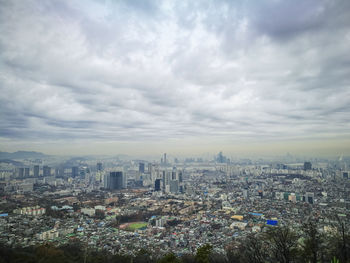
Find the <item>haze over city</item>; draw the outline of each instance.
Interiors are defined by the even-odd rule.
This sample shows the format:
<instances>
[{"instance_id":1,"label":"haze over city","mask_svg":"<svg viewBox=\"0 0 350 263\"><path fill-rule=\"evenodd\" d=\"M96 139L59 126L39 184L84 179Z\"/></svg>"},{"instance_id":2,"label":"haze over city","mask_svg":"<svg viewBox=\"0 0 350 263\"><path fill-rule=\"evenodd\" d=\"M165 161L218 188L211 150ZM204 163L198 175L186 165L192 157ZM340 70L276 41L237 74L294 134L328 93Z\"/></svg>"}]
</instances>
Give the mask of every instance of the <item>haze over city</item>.
<instances>
[{"instance_id":1,"label":"haze over city","mask_svg":"<svg viewBox=\"0 0 350 263\"><path fill-rule=\"evenodd\" d=\"M350 0L52 0L0 0L0 262L143 263L350 263Z\"/></svg>"},{"instance_id":2,"label":"haze over city","mask_svg":"<svg viewBox=\"0 0 350 263\"><path fill-rule=\"evenodd\" d=\"M350 91L349 87L350 1L342 1L148 1L0 1L0 142L2 151L33 150L51 154L110 154L155 155L164 152L183 155L224 152L230 155L298 154L336 156L350 153Z\"/></svg>"}]
</instances>

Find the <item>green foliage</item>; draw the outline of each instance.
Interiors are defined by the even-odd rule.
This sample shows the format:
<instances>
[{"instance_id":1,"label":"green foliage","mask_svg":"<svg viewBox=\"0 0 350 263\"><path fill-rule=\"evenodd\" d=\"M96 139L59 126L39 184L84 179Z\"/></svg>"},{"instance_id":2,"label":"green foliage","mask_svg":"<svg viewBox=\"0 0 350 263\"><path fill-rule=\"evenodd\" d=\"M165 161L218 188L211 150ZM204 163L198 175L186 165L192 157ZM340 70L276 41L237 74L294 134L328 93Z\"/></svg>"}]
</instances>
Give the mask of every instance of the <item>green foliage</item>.
<instances>
[{"instance_id":1,"label":"green foliage","mask_svg":"<svg viewBox=\"0 0 350 263\"><path fill-rule=\"evenodd\" d=\"M185 254L181 256L180 261L183 263L195 263L195 256L191 254Z\"/></svg>"},{"instance_id":2,"label":"green foliage","mask_svg":"<svg viewBox=\"0 0 350 263\"><path fill-rule=\"evenodd\" d=\"M335 257L334 256L331 262L332 263L339 263L339 260Z\"/></svg>"},{"instance_id":3,"label":"green foliage","mask_svg":"<svg viewBox=\"0 0 350 263\"><path fill-rule=\"evenodd\" d=\"M145 249L143 248L139 250L135 257L133 261L135 263L152 263L153 261L151 255L151 253Z\"/></svg>"},{"instance_id":4,"label":"green foliage","mask_svg":"<svg viewBox=\"0 0 350 263\"><path fill-rule=\"evenodd\" d=\"M199 263L209 263L209 257L212 251L212 246L209 244L207 244L199 248L198 249L195 258L196 262Z\"/></svg>"},{"instance_id":5,"label":"green foliage","mask_svg":"<svg viewBox=\"0 0 350 263\"><path fill-rule=\"evenodd\" d=\"M133 259L132 258L131 256L119 254L117 254L112 257L111 262L120 263L131 263Z\"/></svg>"},{"instance_id":6,"label":"green foliage","mask_svg":"<svg viewBox=\"0 0 350 263\"><path fill-rule=\"evenodd\" d=\"M290 228L286 227L271 227L265 232L257 234L252 234L239 240L233 240L233 242L226 251L226 254L216 254L211 245L207 244L199 248L195 255L191 254L185 254L178 258L173 252L155 260L155 256L145 249L139 250L135 256L131 256L120 254L113 255L107 251L98 251L88 247L78 241L73 241L68 244L61 246L55 246L49 243L34 247L20 248L12 248L0 245L0 263L6 262L7 263L53 263L57 262L72 263L78 262L95 263L244 263L248 262L255 263L277 262L284 263L317 263L321 262L342 263L349 263L350 247L349 249L350 237L344 222L340 222L337 230L331 235L327 236L319 231L316 223L310 223L304 224L300 235Z\"/></svg>"},{"instance_id":7,"label":"green foliage","mask_svg":"<svg viewBox=\"0 0 350 263\"><path fill-rule=\"evenodd\" d=\"M128 226L127 230L134 231L138 229L141 229L147 227L147 223L143 222L134 222L136 223L132 223Z\"/></svg>"},{"instance_id":8,"label":"green foliage","mask_svg":"<svg viewBox=\"0 0 350 263\"><path fill-rule=\"evenodd\" d=\"M168 253L170 254L167 254L163 257L156 262L158 263L181 263L180 259L174 254L172 253Z\"/></svg>"},{"instance_id":9,"label":"green foliage","mask_svg":"<svg viewBox=\"0 0 350 263\"><path fill-rule=\"evenodd\" d=\"M244 262L240 259L242 258L242 254L240 250L232 248L233 247L231 247L226 250L226 255L228 263L237 263Z\"/></svg>"},{"instance_id":10,"label":"green foliage","mask_svg":"<svg viewBox=\"0 0 350 263\"><path fill-rule=\"evenodd\" d=\"M317 263L321 260L322 256L322 249L325 244L324 243L324 238L322 234L318 231L317 224L314 222L309 222L304 224L302 228L303 232L303 237L304 237L303 241L301 245L302 250L300 254L301 256L300 261L303 262Z\"/></svg>"},{"instance_id":11,"label":"green foliage","mask_svg":"<svg viewBox=\"0 0 350 263\"><path fill-rule=\"evenodd\" d=\"M45 244L40 246L35 249L35 254L36 262L41 263L58 263L62 262L67 259L65 258L63 250L57 248L50 244Z\"/></svg>"}]
</instances>

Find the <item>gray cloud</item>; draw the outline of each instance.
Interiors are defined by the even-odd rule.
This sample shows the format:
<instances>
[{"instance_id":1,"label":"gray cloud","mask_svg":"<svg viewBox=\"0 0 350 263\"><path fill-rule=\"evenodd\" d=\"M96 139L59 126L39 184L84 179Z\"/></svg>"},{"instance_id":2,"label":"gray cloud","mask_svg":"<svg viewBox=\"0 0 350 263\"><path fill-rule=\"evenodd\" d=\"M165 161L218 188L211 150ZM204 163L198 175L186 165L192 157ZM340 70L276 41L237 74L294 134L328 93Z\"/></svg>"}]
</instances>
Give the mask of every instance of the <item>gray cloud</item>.
<instances>
[{"instance_id":1,"label":"gray cloud","mask_svg":"<svg viewBox=\"0 0 350 263\"><path fill-rule=\"evenodd\" d=\"M274 139L348 137L350 133L350 62L348 54L350 43L350 4L346 1L253 1L183 1L176 4L172 1L70 1L29 1L0 1L0 47L1 51L0 70L0 138L8 141L15 140L36 142L65 139L69 140L132 141L201 138L225 138L230 141Z\"/></svg>"}]
</instances>

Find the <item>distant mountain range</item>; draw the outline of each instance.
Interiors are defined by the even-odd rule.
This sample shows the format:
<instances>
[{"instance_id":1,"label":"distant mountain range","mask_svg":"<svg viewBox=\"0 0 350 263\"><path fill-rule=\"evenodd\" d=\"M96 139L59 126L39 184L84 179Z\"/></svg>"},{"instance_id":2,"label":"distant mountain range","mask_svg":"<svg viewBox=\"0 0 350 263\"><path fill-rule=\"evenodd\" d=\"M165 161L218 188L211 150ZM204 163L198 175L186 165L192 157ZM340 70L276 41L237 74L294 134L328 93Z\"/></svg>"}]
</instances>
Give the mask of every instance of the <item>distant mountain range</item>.
<instances>
[{"instance_id":1,"label":"distant mountain range","mask_svg":"<svg viewBox=\"0 0 350 263\"><path fill-rule=\"evenodd\" d=\"M11 164L15 166L23 166L23 163L21 162L8 159L0 159L0 163L4 163Z\"/></svg>"},{"instance_id":2,"label":"distant mountain range","mask_svg":"<svg viewBox=\"0 0 350 263\"><path fill-rule=\"evenodd\" d=\"M38 159L48 157L48 155L39 152L29 151L19 151L11 153L7 152L1 152L0 150L0 159Z\"/></svg>"}]
</instances>

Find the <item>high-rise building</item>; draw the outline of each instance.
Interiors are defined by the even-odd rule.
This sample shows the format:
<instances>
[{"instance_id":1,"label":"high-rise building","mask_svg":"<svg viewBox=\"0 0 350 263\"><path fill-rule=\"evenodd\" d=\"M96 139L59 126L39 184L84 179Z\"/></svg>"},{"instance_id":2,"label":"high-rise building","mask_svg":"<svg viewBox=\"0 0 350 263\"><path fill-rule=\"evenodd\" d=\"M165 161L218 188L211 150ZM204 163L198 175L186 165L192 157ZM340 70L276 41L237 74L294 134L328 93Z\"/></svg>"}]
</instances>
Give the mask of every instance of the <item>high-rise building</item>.
<instances>
[{"instance_id":1,"label":"high-rise building","mask_svg":"<svg viewBox=\"0 0 350 263\"><path fill-rule=\"evenodd\" d=\"M311 170L312 169L312 165L311 162L304 162L304 170L306 171L307 170Z\"/></svg>"},{"instance_id":2,"label":"high-rise building","mask_svg":"<svg viewBox=\"0 0 350 263\"><path fill-rule=\"evenodd\" d=\"M72 177L74 178L79 176L79 167L75 167L77 166L73 167L72 168Z\"/></svg>"},{"instance_id":3,"label":"high-rise building","mask_svg":"<svg viewBox=\"0 0 350 263\"><path fill-rule=\"evenodd\" d=\"M103 185L105 189L109 189L109 185L110 185L109 181L110 179L110 175L106 173L103 175Z\"/></svg>"},{"instance_id":4,"label":"high-rise building","mask_svg":"<svg viewBox=\"0 0 350 263\"><path fill-rule=\"evenodd\" d=\"M30 174L30 170L29 167L26 167L24 170L24 177L27 178L28 178Z\"/></svg>"},{"instance_id":5,"label":"high-rise building","mask_svg":"<svg viewBox=\"0 0 350 263\"><path fill-rule=\"evenodd\" d=\"M109 177L108 179L107 177L107 181L105 184L105 188L106 188L110 190L119 190L123 188L123 172L119 171L120 172L110 172Z\"/></svg>"},{"instance_id":6,"label":"high-rise building","mask_svg":"<svg viewBox=\"0 0 350 263\"><path fill-rule=\"evenodd\" d=\"M39 165L34 165L34 177L39 177L40 167Z\"/></svg>"},{"instance_id":7,"label":"high-rise building","mask_svg":"<svg viewBox=\"0 0 350 263\"><path fill-rule=\"evenodd\" d=\"M160 191L161 190L160 185L161 179L156 179L155 182L155 191Z\"/></svg>"},{"instance_id":8,"label":"high-rise building","mask_svg":"<svg viewBox=\"0 0 350 263\"><path fill-rule=\"evenodd\" d=\"M184 193L184 186L183 185L179 185L179 191L180 193Z\"/></svg>"},{"instance_id":9,"label":"high-rise building","mask_svg":"<svg viewBox=\"0 0 350 263\"><path fill-rule=\"evenodd\" d=\"M165 191L166 185L166 171L162 171L162 187L163 191Z\"/></svg>"},{"instance_id":10,"label":"high-rise building","mask_svg":"<svg viewBox=\"0 0 350 263\"><path fill-rule=\"evenodd\" d=\"M224 156L222 152L219 152L216 158L216 161L219 163L224 163L228 162L228 159Z\"/></svg>"},{"instance_id":11,"label":"high-rise building","mask_svg":"<svg viewBox=\"0 0 350 263\"><path fill-rule=\"evenodd\" d=\"M127 173L121 173L123 174L122 179L122 188L127 188L128 180L128 178Z\"/></svg>"},{"instance_id":12,"label":"high-rise building","mask_svg":"<svg viewBox=\"0 0 350 263\"><path fill-rule=\"evenodd\" d=\"M179 171L178 173L178 177L179 183L182 183L183 181L183 175L182 171Z\"/></svg>"},{"instance_id":13,"label":"high-rise building","mask_svg":"<svg viewBox=\"0 0 350 263\"><path fill-rule=\"evenodd\" d=\"M343 179L349 179L349 172L343 172Z\"/></svg>"},{"instance_id":14,"label":"high-rise building","mask_svg":"<svg viewBox=\"0 0 350 263\"><path fill-rule=\"evenodd\" d=\"M64 168L62 167L56 167L55 170L55 176L58 177L63 178L64 176Z\"/></svg>"},{"instance_id":15,"label":"high-rise building","mask_svg":"<svg viewBox=\"0 0 350 263\"><path fill-rule=\"evenodd\" d=\"M102 163L100 161L99 164L98 162L96 166L97 170L98 171L102 171L103 169Z\"/></svg>"},{"instance_id":16,"label":"high-rise building","mask_svg":"<svg viewBox=\"0 0 350 263\"><path fill-rule=\"evenodd\" d=\"M145 164L143 163L139 163L139 171L140 173L144 173L145 171Z\"/></svg>"},{"instance_id":17,"label":"high-rise building","mask_svg":"<svg viewBox=\"0 0 350 263\"><path fill-rule=\"evenodd\" d=\"M51 176L51 167L50 167L46 165L44 166L43 167L43 175L44 177Z\"/></svg>"},{"instance_id":18,"label":"high-rise building","mask_svg":"<svg viewBox=\"0 0 350 263\"><path fill-rule=\"evenodd\" d=\"M18 169L18 176L19 178L23 178L24 176L24 168L22 167Z\"/></svg>"},{"instance_id":19,"label":"high-rise building","mask_svg":"<svg viewBox=\"0 0 350 263\"><path fill-rule=\"evenodd\" d=\"M167 160L166 153L164 153L163 162L165 164L167 164Z\"/></svg>"},{"instance_id":20,"label":"high-rise building","mask_svg":"<svg viewBox=\"0 0 350 263\"><path fill-rule=\"evenodd\" d=\"M173 193L178 193L179 191L179 184L178 180L171 180L170 183L170 192Z\"/></svg>"}]
</instances>

